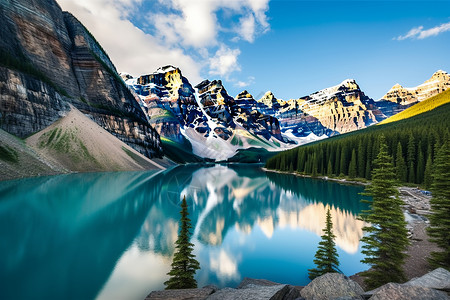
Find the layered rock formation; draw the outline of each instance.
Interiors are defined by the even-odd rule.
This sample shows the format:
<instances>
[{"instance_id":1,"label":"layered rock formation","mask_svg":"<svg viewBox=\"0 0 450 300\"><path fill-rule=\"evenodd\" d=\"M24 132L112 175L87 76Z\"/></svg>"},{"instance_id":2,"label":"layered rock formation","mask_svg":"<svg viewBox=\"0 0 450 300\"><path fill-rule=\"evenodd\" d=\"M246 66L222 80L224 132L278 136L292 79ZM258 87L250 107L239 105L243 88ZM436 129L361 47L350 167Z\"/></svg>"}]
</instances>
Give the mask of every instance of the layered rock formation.
<instances>
[{"instance_id":1,"label":"layered rock formation","mask_svg":"<svg viewBox=\"0 0 450 300\"><path fill-rule=\"evenodd\" d=\"M402 105L409 105L424 100L440 93L444 91L450 87L450 76L447 72L440 70L436 71L430 79L426 81L422 84L416 87L410 88L406 88L397 83L380 99L396 103Z\"/></svg>"},{"instance_id":2,"label":"layered rock formation","mask_svg":"<svg viewBox=\"0 0 450 300\"><path fill-rule=\"evenodd\" d=\"M344 81L340 84L329 88L324 89L307 96L296 99L292 99L285 101L276 98L272 92L267 92L258 102L263 105L257 109L263 112L277 117L279 121L282 132L291 137L296 138L301 138L311 136L312 141L320 136L330 136L364 128L386 117L377 108L374 101L365 95L354 80L349 79Z\"/></svg>"},{"instance_id":3,"label":"layered rock formation","mask_svg":"<svg viewBox=\"0 0 450 300\"><path fill-rule=\"evenodd\" d=\"M160 135L174 141L181 142L185 139L181 132L185 125L195 127L202 133L209 132L209 128L206 122L206 118L200 109L195 99L195 92L188 80L182 74L180 69L172 66L164 66L152 73L135 78L127 78L126 83L130 89L132 89L140 100L149 119L150 123Z\"/></svg>"},{"instance_id":4,"label":"layered rock formation","mask_svg":"<svg viewBox=\"0 0 450 300\"><path fill-rule=\"evenodd\" d=\"M197 85L198 96L187 79L182 74L180 69L172 66L166 66L158 69L153 73L125 80L128 87L134 91L139 98L148 116L150 122L161 136L184 145L189 139L195 155L215 159L226 159L234 155L237 149L250 147L255 145L274 150L281 146L288 145L289 141L281 135L278 119L270 115L264 114L256 108L265 105L259 103L247 92L242 93L235 99L229 95L220 80L206 80Z\"/></svg>"},{"instance_id":5,"label":"layered rock formation","mask_svg":"<svg viewBox=\"0 0 450 300\"><path fill-rule=\"evenodd\" d=\"M290 109L298 109L318 119L323 126L333 131L344 133L364 128L371 124L375 123L383 118L382 114L374 105L374 101L365 95L361 90L355 80L350 79L344 81L340 84L317 92L305 97L300 98L296 100L289 101Z\"/></svg>"},{"instance_id":6,"label":"layered rock formation","mask_svg":"<svg viewBox=\"0 0 450 300\"><path fill-rule=\"evenodd\" d=\"M149 124L145 115L134 97L123 83L107 54L82 24L69 13L63 12L54 0L11 0L3 1L0 10L0 92L0 128L20 137L25 137L48 126L69 110L69 103L88 115L97 123L111 133L135 149L149 157L161 156L159 135Z\"/></svg>"}]
</instances>

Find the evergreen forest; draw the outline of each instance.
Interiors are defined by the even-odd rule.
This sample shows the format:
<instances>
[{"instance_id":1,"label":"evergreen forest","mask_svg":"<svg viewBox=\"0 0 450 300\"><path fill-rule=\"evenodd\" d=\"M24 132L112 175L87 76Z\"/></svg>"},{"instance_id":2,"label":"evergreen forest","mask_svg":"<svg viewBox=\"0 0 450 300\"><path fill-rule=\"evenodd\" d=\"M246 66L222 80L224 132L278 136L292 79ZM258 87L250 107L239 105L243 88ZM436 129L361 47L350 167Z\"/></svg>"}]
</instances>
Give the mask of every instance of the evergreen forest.
<instances>
[{"instance_id":1,"label":"evergreen forest","mask_svg":"<svg viewBox=\"0 0 450 300\"><path fill-rule=\"evenodd\" d=\"M394 158L395 167L397 179L403 183L419 184L427 188L431 187L433 163L437 152L450 136L450 104L445 104L430 111L402 120L381 125L371 126L365 129L341 135L335 137L282 152L267 160L266 168L270 169L316 176L328 176L354 178L371 180L371 173L373 162L379 150L379 137L384 134L388 148L388 154Z\"/></svg>"}]
</instances>

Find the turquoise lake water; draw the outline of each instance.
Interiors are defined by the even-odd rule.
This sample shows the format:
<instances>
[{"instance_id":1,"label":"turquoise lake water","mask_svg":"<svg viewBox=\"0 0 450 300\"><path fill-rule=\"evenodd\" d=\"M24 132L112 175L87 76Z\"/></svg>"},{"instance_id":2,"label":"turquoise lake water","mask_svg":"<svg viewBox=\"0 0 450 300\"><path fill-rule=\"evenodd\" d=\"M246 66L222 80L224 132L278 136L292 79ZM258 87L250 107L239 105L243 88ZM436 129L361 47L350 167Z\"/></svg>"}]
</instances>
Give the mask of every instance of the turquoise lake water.
<instances>
[{"instance_id":1,"label":"turquoise lake water","mask_svg":"<svg viewBox=\"0 0 450 300\"><path fill-rule=\"evenodd\" d=\"M306 270L314 266L313 260L324 224L327 205L331 208L341 269L347 276L368 268L359 261L362 257L359 240L362 235L363 222L356 219L356 215L365 207L359 202L363 188L359 186L342 185L326 181L265 172L255 165L187 165L163 172L128 172L73 174L0 182L0 299L143 299L151 290L163 289L175 247L181 198L186 195L193 227L191 240L195 245L195 253L201 267L195 276L200 287L209 284L234 287L245 277L260 278L297 285L306 285L309 281Z\"/></svg>"}]
</instances>

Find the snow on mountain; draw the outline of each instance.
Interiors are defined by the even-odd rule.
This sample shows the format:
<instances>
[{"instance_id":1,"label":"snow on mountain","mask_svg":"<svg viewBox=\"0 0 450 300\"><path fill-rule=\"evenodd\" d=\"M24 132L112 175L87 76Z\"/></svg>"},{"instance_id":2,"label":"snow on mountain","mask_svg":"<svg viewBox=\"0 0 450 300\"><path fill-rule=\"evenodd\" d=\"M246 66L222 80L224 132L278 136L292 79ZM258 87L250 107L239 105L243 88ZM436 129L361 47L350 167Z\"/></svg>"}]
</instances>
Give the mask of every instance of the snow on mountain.
<instances>
[{"instance_id":1,"label":"snow on mountain","mask_svg":"<svg viewBox=\"0 0 450 300\"><path fill-rule=\"evenodd\" d=\"M442 70L439 70L434 73L430 79L419 85L415 87L409 87L411 88L404 87L397 83L380 99L392 102L402 105L410 105L429 98L444 91L450 87L450 75L446 72Z\"/></svg>"}]
</instances>

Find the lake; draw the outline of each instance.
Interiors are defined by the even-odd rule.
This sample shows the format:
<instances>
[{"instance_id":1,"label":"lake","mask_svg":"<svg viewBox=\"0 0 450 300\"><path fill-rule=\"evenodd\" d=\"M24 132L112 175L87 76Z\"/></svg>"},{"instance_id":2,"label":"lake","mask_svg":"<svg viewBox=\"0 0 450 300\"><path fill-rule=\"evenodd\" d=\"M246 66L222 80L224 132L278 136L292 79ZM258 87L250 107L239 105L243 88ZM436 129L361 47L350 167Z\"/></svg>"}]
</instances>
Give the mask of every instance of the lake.
<instances>
[{"instance_id":1,"label":"lake","mask_svg":"<svg viewBox=\"0 0 450 300\"><path fill-rule=\"evenodd\" d=\"M2 299L143 299L152 290L163 289L175 249L181 199L186 196L193 227L191 240L195 245L195 253L201 267L196 276L199 286L215 284L221 287L236 287L244 277L263 278L277 282L301 285L308 284L307 269L314 267L313 260L325 223L326 208L330 206L342 272L348 276L368 268L360 262L362 258L360 240L364 223L356 218L360 210L368 208L359 202L364 187L274 173L265 173L257 165L231 165L186 165L162 172L129 172L73 174L0 182L0 278Z\"/></svg>"}]
</instances>

